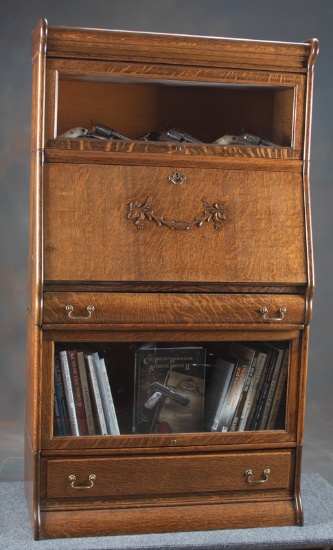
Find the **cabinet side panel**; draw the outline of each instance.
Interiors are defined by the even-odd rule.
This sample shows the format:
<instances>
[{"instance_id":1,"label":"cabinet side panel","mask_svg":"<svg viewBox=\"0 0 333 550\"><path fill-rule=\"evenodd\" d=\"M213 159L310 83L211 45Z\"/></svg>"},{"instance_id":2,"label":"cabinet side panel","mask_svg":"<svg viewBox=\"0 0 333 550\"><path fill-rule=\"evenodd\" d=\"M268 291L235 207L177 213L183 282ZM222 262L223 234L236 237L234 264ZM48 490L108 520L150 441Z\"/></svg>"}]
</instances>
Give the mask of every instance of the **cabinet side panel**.
<instances>
[{"instance_id":1,"label":"cabinet side panel","mask_svg":"<svg viewBox=\"0 0 333 550\"><path fill-rule=\"evenodd\" d=\"M31 441L26 428L25 435L25 462L24 466L25 470L25 496L30 520L35 539L39 539L40 525L39 489L39 453L33 452L31 445Z\"/></svg>"},{"instance_id":2,"label":"cabinet side panel","mask_svg":"<svg viewBox=\"0 0 333 550\"><path fill-rule=\"evenodd\" d=\"M39 449L39 396L40 392L39 388L40 384L39 375L40 351L41 341L40 334L40 329L36 327L29 312L27 313L27 335L26 358L26 427L33 452L37 452Z\"/></svg>"},{"instance_id":3,"label":"cabinet side panel","mask_svg":"<svg viewBox=\"0 0 333 550\"><path fill-rule=\"evenodd\" d=\"M42 225L42 151L32 151L31 156L30 191L30 216L28 270L29 274L28 289L28 309L34 321L37 325L41 324L42 297L43 287L43 270L42 247L42 236L43 232Z\"/></svg>"},{"instance_id":4,"label":"cabinet side panel","mask_svg":"<svg viewBox=\"0 0 333 550\"><path fill-rule=\"evenodd\" d=\"M43 276L42 261L42 219L41 215L42 189L42 178L44 135L45 97L45 73L46 57L45 53L46 43L46 24L42 20L36 28L33 37L33 47L34 51L32 69L32 102L31 125L31 160L30 183L30 230L29 253L29 309L36 323L40 325L42 293L42 280Z\"/></svg>"},{"instance_id":5,"label":"cabinet side panel","mask_svg":"<svg viewBox=\"0 0 333 550\"><path fill-rule=\"evenodd\" d=\"M39 403L40 399L39 382L40 333L40 329L35 324L29 312L27 313L27 335L26 358L26 415L25 438L25 494L30 518L35 538L39 538L40 517L39 514L39 453L40 449L39 438Z\"/></svg>"}]
</instances>

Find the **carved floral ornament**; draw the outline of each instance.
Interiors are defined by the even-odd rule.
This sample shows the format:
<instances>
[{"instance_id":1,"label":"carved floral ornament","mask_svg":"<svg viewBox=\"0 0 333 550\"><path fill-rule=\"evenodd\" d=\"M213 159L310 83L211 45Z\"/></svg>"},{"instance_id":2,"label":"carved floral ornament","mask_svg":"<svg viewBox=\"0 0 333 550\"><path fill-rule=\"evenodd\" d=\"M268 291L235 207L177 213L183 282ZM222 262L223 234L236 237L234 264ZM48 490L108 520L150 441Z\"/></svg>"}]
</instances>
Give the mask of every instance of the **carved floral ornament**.
<instances>
[{"instance_id":1,"label":"carved floral ornament","mask_svg":"<svg viewBox=\"0 0 333 550\"><path fill-rule=\"evenodd\" d=\"M156 223L158 227L165 226L173 230L187 230L194 226L202 227L203 223L213 221L215 229L220 230L227 219L227 208L225 204L209 204L205 199L201 199L205 209L202 217L197 217L191 221L177 221L167 220L163 217L155 214L152 209L153 197L149 197L144 204L138 201L131 202L129 208L128 219L135 220L135 225L140 229L142 229L147 221L152 221Z\"/></svg>"}]
</instances>

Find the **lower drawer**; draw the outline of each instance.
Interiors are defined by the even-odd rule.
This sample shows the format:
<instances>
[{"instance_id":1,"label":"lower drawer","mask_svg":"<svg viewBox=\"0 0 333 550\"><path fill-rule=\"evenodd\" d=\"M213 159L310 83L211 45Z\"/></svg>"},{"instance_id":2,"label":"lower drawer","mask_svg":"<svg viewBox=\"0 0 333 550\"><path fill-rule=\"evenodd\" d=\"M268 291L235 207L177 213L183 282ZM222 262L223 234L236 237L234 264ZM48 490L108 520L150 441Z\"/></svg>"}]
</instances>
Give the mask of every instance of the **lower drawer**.
<instances>
[{"instance_id":1,"label":"lower drawer","mask_svg":"<svg viewBox=\"0 0 333 550\"><path fill-rule=\"evenodd\" d=\"M45 498L50 499L106 498L115 500L132 499L164 498L181 496L188 497L201 494L212 495L234 491L249 491L291 490L294 453L288 450L283 451L213 454L173 456L117 457L94 458L46 459L46 485Z\"/></svg>"}]
</instances>

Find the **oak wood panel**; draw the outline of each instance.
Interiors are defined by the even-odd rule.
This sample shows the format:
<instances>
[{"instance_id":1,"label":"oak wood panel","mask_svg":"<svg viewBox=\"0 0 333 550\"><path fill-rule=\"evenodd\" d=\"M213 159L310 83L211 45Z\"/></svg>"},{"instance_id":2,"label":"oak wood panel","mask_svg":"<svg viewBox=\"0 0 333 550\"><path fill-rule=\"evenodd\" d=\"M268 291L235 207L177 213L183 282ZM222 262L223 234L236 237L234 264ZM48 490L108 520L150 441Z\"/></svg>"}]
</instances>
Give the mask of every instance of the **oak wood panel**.
<instances>
[{"instance_id":1,"label":"oak wood panel","mask_svg":"<svg viewBox=\"0 0 333 550\"><path fill-rule=\"evenodd\" d=\"M267 317L281 319L272 323L282 328L286 325L298 324L303 325L305 317L305 301L302 296L258 294L247 295L225 294L206 294L130 293L56 293L46 292L44 296L44 302L43 323L54 324L82 323L87 324L103 323L119 325L123 324L156 325L173 325L180 327L191 325L198 326L202 324L207 325L239 324L262 325L269 325L273 322L265 320L263 314L259 312L262 307L267 307L268 311ZM86 309L88 305L93 305L95 309L91 313L91 317ZM287 310L285 316L281 318L280 308L285 306ZM70 313L66 310L66 305L72 305L74 309Z\"/></svg>"},{"instance_id":2,"label":"oak wood panel","mask_svg":"<svg viewBox=\"0 0 333 550\"><path fill-rule=\"evenodd\" d=\"M232 282L307 283L302 177L278 172L269 172L196 170L175 165L168 168L95 166L47 165L45 171L44 207L45 231L45 278L49 280L196 281L208 282L219 281ZM136 219L128 219L131 203L144 206L149 196L154 198L151 210L157 216L169 220L191 221L203 218L205 209L202 200L208 201L211 205L225 204L227 208L227 219L220 230L215 229L214 220L200 227L195 226L188 230L173 231L145 218L145 227L140 229L135 225ZM176 172L182 172L188 179L181 185L172 185L168 179ZM143 216L139 205L138 216Z\"/></svg>"},{"instance_id":3,"label":"oak wood panel","mask_svg":"<svg viewBox=\"0 0 333 550\"><path fill-rule=\"evenodd\" d=\"M168 532L263 527L282 526L300 524L302 520L295 508L294 499L284 499L268 500L260 499L255 502L227 502L223 504L207 504L187 505L182 503L178 506L142 507L142 506L125 509L100 509L92 508L91 504L84 509L67 511L43 509L41 513L41 528L40 539L88 536L100 536L153 533L163 533Z\"/></svg>"},{"instance_id":4,"label":"oak wood panel","mask_svg":"<svg viewBox=\"0 0 333 550\"><path fill-rule=\"evenodd\" d=\"M27 316L27 332L26 339L27 343L26 360L26 389L27 393L26 398L26 429L29 439L32 452L37 453L40 447L40 412L37 406L40 397L41 377L39 366L41 347L41 341L42 335L40 329L36 326L30 313L28 311Z\"/></svg>"},{"instance_id":5,"label":"oak wood panel","mask_svg":"<svg viewBox=\"0 0 333 550\"><path fill-rule=\"evenodd\" d=\"M287 149L281 149L281 155L278 148L251 148L238 149L208 145L200 148L186 144L179 146L161 143L156 145L152 142L145 144L137 142L104 142L100 148L98 143L94 144L83 140L72 140L69 147L61 147L62 141L55 141L51 142L57 146L45 150L45 162L50 163L91 164L137 166L170 166L171 161L182 167L211 168L240 171L248 170L253 171L273 171L293 173L300 173L303 168L300 152ZM285 156L282 151L288 151ZM66 139L64 143L70 143ZM80 147L75 147L76 143Z\"/></svg>"},{"instance_id":6,"label":"oak wood panel","mask_svg":"<svg viewBox=\"0 0 333 550\"><path fill-rule=\"evenodd\" d=\"M167 162L170 163L169 155L177 155L182 164L190 157L191 163L199 163L203 161L206 167L226 166L227 158L236 170L235 158L240 165L239 169L246 167L245 163L248 158L247 168L267 170L267 164L259 164L255 159L295 161L302 159L302 151L288 147L266 147L226 146L209 144L197 145L188 143L176 144L164 142L124 141L120 140L66 139L61 139L50 139L46 140L45 162L68 162L70 158L75 162L87 163L91 162L109 164L122 164L122 158L131 164L142 164L143 160L147 164L152 164L153 158L160 166ZM276 168L281 171L299 171L300 164L293 162L279 162ZM152 159L147 158L147 155L154 155Z\"/></svg>"},{"instance_id":7,"label":"oak wood panel","mask_svg":"<svg viewBox=\"0 0 333 550\"><path fill-rule=\"evenodd\" d=\"M277 452L215 455L183 456L127 457L71 459L48 459L47 464L47 479L46 498L78 499L106 497L119 500L131 498L142 501L147 498L155 500L180 495L192 495L219 494L230 491L262 492L280 489L291 490L291 477L292 453L287 451L283 452ZM96 481L89 490L76 491L67 478L72 474L76 476L76 486L89 485L88 478L90 474L96 474ZM265 468L272 470L268 481L262 484L249 483L245 474L247 469L252 469L254 480L262 479Z\"/></svg>"},{"instance_id":8,"label":"oak wood panel","mask_svg":"<svg viewBox=\"0 0 333 550\"><path fill-rule=\"evenodd\" d=\"M30 194L29 217L29 254L28 259L29 263L28 282L28 309L36 324L41 324L41 310L43 286L43 256L42 237L43 233L42 220L42 151L33 151L31 154L30 177L32 182Z\"/></svg>"},{"instance_id":9,"label":"oak wood panel","mask_svg":"<svg viewBox=\"0 0 333 550\"><path fill-rule=\"evenodd\" d=\"M302 72L306 70L311 50L311 44L306 43L269 42L249 40L237 40L225 38L215 38L195 36L186 36L167 34L138 33L122 31L114 31L48 26L48 35L47 52L50 57L67 57L103 59L122 59L139 61L150 59L167 64L184 63L206 66L258 67L265 69Z\"/></svg>"}]
</instances>

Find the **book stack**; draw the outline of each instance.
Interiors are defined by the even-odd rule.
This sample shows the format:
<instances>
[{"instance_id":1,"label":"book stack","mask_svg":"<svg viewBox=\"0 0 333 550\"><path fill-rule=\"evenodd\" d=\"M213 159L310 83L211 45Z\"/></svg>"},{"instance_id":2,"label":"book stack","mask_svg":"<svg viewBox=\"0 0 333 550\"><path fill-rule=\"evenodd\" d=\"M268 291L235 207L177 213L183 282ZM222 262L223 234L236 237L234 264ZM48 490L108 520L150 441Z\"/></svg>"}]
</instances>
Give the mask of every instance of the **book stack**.
<instances>
[{"instance_id":1,"label":"book stack","mask_svg":"<svg viewBox=\"0 0 333 550\"><path fill-rule=\"evenodd\" d=\"M74 349L64 350L55 353L54 370L54 436L61 436L119 435L119 428L111 390L104 358L96 352L88 353Z\"/></svg>"},{"instance_id":2,"label":"book stack","mask_svg":"<svg viewBox=\"0 0 333 550\"><path fill-rule=\"evenodd\" d=\"M216 432L251 431L274 429L284 429L285 419L285 401L289 356L289 346L279 343L275 345L264 343L251 343L251 346L239 343L232 343L225 357L217 358L206 395L204 428L209 431Z\"/></svg>"}]
</instances>

